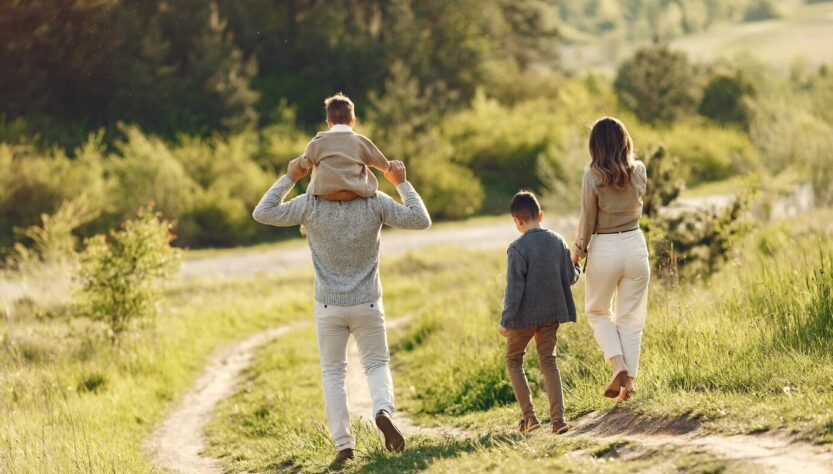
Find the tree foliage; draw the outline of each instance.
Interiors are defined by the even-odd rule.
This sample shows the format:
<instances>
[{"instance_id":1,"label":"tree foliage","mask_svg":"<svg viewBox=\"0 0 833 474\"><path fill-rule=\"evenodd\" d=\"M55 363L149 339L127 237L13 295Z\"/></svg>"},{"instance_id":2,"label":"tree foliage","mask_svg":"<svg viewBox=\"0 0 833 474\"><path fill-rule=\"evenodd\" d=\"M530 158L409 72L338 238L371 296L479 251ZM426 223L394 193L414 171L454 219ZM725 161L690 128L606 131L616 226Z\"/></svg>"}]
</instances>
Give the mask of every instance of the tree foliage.
<instances>
[{"instance_id":1,"label":"tree foliage","mask_svg":"<svg viewBox=\"0 0 833 474\"><path fill-rule=\"evenodd\" d=\"M730 73L721 71L716 73L705 86L702 99L699 106L699 113L716 121L723 124L734 123L746 127L750 119L749 100L753 92L753 87L750 82L745 79L740 71Z\"/></svg>"},{"instance_id":2,"label":"tree foliage","mask_svg":"<svg viewBox=\"0 0 833 474\"><path fill-rule=\"evenodd\" d=\"M435 91L454 91L460 105L472 97L488 64L495 62L524 68L536 60L551 63L557 58L554 27L545 23L541 3L533 0L419 0L350 0L334 4L320 0L154 0L139 2L124 0L0 0L0 115L6 120L24 119L30 133L40 133L48 141L72 147L89 132L105 126L111 132L118 121L139 125L143 129L171 139L181 132L192 134L236 130L248 125L272 123L272 112L283 100L296 107L303 126L321 123L321 100L339 89L361 102L371 91L380 90L391 75L390 65L403 62L421 87L443 84Z\"/></svg>"},{"instance_id":3,"label":"tree foliage","mask_svg":"<svg viewBox=\"0 0 833 474\"><path fill-rule=\"evenodd\" d=\"M643 121L654 123L671 123L679 117L693 110L696 100L695 93L694 68L684 53L672 50L666 44L654 43L653 45L640 49L633 57L623 63L618 70L614 86L621 101L632 110Z\"/></svg>"},{"instance_id":4,"label":"tree foliage","mask_svg":"<svg viewBox=\"0 0 833 474\"><path fill-rule=\"evenodd\" d=\"M660 277L671 280L681 277L707 277L730 256L733 244L740 235L747 230L746 216L749 202L749 196L734 197L723 205L686 207L673 205L684 186L677 174L677 160L666 152L662 145L652 150L646 160L648 175L648 188L643 198L643 217L642 226L645 230L650 249L651 260L654 270Z\"/></svg>"}]
</instances>

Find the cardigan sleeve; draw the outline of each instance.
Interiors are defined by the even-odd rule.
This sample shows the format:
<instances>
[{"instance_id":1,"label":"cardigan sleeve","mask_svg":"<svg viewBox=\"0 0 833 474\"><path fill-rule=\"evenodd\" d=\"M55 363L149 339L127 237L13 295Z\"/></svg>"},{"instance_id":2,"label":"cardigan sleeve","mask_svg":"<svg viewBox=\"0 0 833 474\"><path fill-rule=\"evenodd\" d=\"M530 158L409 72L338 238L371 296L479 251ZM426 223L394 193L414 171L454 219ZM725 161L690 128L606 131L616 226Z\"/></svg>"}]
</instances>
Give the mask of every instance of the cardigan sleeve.
<instances>
[{"instance_id":1,"label":"cardigan sleeve","mask_svg":"<svg viewBox=\"0 0 833 474\"><path fill-rule=\"evenodd\" d=\"M582 182L580 213L579 223L573 250L580 258L586 258L589 243L591 236L595 229L596 220L598 209L598 193L594 176L592 170L588 169L583 175Z\"/></svg>"}]
</instances>

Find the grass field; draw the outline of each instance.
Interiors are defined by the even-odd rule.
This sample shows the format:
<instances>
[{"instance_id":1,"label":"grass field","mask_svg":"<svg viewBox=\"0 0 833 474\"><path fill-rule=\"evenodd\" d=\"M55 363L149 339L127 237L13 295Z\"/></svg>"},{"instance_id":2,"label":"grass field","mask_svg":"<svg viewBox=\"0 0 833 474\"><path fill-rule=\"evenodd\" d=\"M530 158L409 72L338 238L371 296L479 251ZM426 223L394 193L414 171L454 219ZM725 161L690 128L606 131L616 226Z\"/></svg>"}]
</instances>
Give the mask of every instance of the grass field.
<instances>
[{"instance_id":1,"label":"grass field","mask_svg":"<svg viewBox=\"0 0 833 474\"><path fill-rule=\"evenodd\" d=\"M828 343L833 335L832 210L821 210L797 219L763 226L736 245L737 256L709 281L653 286L638 395L621 408L622 413L657 423L680 422L712 432L751 433L783 428L799 438L819 443L833 443L833 354ZM220 344L280 323L311 319L311 273L305 272L226 281L199 279L178 282L164 294L156 323L137 330L114 349L94 323L61 315L46 316L34 310L8 318L0 331L0 464L9 472L156 472L143 447L154 426L199 373L208 355ZM555 438L547 436L521 438L513 434L517 411L503 366L502 340L494 330L503 292L504 252L440 247L384 261L382 270L388 318L410 317L409 324L390 333L399 406L421 425L463 426L479 434L463 439L426 434L414 437L403 456L385 454L374 429L358 421L359 458L348 467L352 472L479 472L487 466L496 471L510 471L525 459L529 472L595 470L606 472L653 467L694 472L754 472L754 468L702 450L664 447L636 448L618 441L587 437ZM277 470L316 472L326 467L333 453L325 426L314 332L310 324L294 330L261 348L234 395L221 402L207 430L211 455L219 457L230 471ZM560 330L558 349L569 419L612 408L599 393L609 375L583 316ZM534 359L528 362L537 407L544 406ZM583 291L580 282L574 289L580 307Z\"/></svg>"},{"instance_id":2,"label":"grass field","mask_svg":"<svg viewBox=\"0 0 833 474\"><path fill-rule=\"evenodd\" d=\"M137 330L117 348L110 347L100 328L84 320L50 319L22 315L0 326L0 451L0 471L20 473L103 472L154 472L143 450L143 443L163 413L200 372L208 355L221 343L282 322L307 316L311 307L309 279L289 275L279 278L225 282L193 280L170 289L160 304L160 313L155 326Z\"/></svg>"},{"instance_id":3,"label":"grass field","mask_svg":"<svg viewBox=\"0 0 833 474\"><path fill-rule=\"evenodd\" d=\"M833 333L832 229L821 223L829 221L830 211L819 211L813 215L759 229L738 246L739 257L710 280L672 287L653 286L638 395L621 408L629 416L660 425L678 423L716 433L755 433L782 429L816 443L833 443L833 393L828 382L833 378L833 356L828 343ZM530 472L610 469L657 467L694 472L755 472L751 465L728 461L702 451L686 452L662 448L606 459L604 454L621 448L601 439L536 437L523 439L513 434L518 413L503 365L502 340L494 330L501 301L504 258L500 252L473 252L446 247L390 262L383 268L388 318L411 317L406 329L393 331L391 341L399 406L423 425L462 426L482 435L464 439L421 434L403 456L388 457L370 426L356 422L360 457L347 469L351 472L396 472L409 471L450 472L511 471L522 458ZM232 472L283 468L318 473L333 456L324 420L314 333L311 327L281 338L260 350L257 363L246 373L244 387L223 403L208 430L212 454L225 460ZM609 375L587 323L581 317L578 324L564 326L559 332L559 362L564 381L568 416L574 419L589 412L610 410L613 404L599 395ZM538 408L546 406L533 359L528 366ZM574 291L581 301L581 282Z\"/></svg>"},{"instance_id":4,"label":"grass field","mask_svg":"<svg viewBox=\"0 0 833 474\"><path fill-rule=\"evenodd\" d=\"M670 41L671 47L687 52L694 60L705 61L748 55L783 72L787 71L796 58L802 58L812 65L833 61L833 2L806 3L801 1L780 1L779 6L780 18L765 21L718 24L701 33L674 38ZM613 72L621 61L631 56L637 47L648 43L623 40L609 35L601 38L589 36L583 39L577 35L575 43L563 46L563 63L569 70L580 71L591 69Z\"/></svg>"}]
</instances>

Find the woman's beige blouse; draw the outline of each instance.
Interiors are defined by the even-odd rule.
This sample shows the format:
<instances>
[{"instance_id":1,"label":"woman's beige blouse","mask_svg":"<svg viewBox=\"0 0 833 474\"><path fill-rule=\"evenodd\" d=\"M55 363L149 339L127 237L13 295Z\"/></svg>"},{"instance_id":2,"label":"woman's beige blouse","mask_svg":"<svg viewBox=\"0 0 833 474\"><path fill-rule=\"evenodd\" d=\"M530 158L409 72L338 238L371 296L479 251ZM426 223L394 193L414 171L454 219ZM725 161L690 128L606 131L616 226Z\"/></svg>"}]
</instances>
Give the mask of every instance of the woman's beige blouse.
<instances>
[{"instance_id":1,"label":"woman's beige blouse","mask_svg":"<svg viewBox=\"0 0 833 474\"><path fill-rule=\"evenodd\" d=\"M643 201L641 195L645 192L647 184L647 173L644 163L636 159L634 172L631 179L631 186L621 190L611 185L601 185L597 172L589 167L585 170L582 181L581 210L579 224L573 251L582 258L586 257L589 243L593 233L612 233L633 230L638 228L643 206Z\"/></svg>"}]
</instances>

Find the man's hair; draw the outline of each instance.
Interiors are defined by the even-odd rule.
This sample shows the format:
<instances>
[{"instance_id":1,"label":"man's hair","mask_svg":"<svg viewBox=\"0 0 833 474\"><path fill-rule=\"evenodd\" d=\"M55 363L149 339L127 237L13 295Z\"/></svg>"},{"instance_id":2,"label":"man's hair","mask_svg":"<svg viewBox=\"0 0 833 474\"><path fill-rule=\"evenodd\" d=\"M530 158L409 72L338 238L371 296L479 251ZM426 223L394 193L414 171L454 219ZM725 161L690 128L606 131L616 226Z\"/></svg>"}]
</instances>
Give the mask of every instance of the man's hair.
<instances>
[{"instance_id":1,"label":"man's hair","mask_svg":"<svg viewBox=\"0 0 833 474\"><path fill-rule=\"evenodd\" d=\"M339 92L325 100L326 117L329 122L335 124L349 124L351 120L355 118L353 102L346 96Z\"/></svg>"},{"instance_id":2,"label":"man's hair","mask_svg":"<svg viewBox=\"0 0 833 474\"><path fill-rule=\"evenodd\" d=\"M521 219L525 221L533 220L537 220L540 212L541 212L541 207L535 195L531 192L522 190L515 194L510 205L510 212L513 216Z\"/></svg>"}]
</instances>

